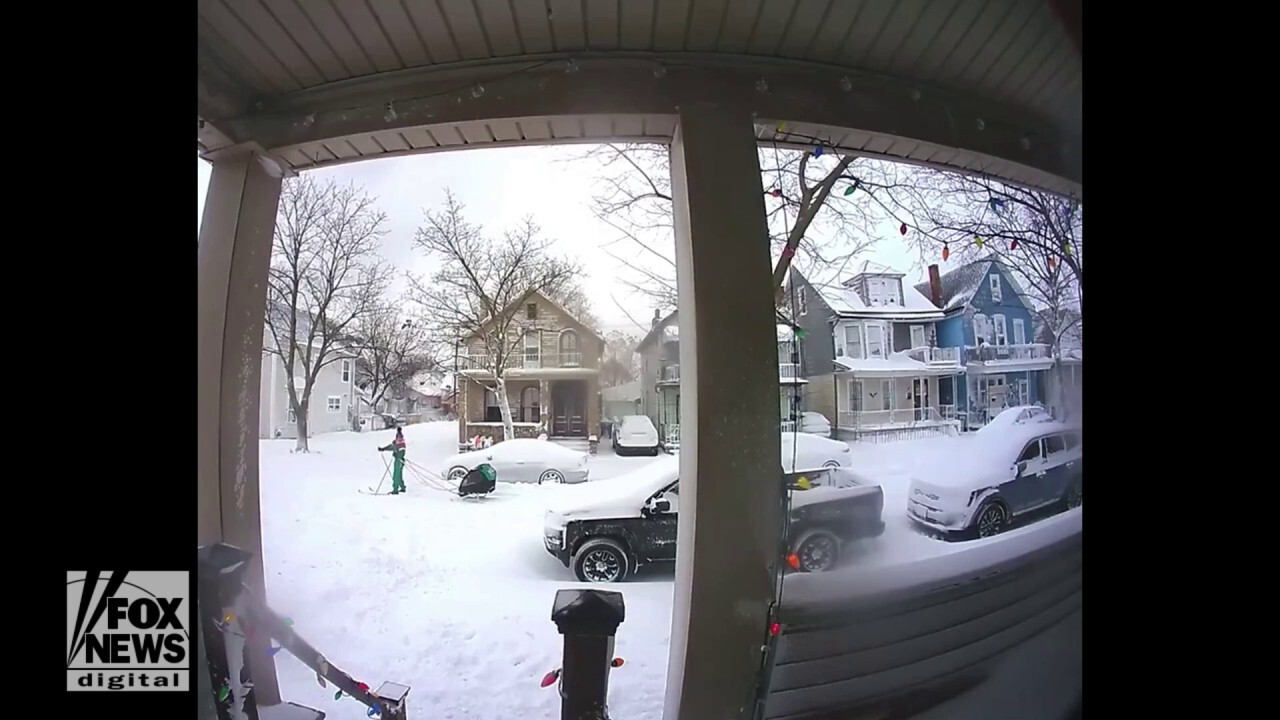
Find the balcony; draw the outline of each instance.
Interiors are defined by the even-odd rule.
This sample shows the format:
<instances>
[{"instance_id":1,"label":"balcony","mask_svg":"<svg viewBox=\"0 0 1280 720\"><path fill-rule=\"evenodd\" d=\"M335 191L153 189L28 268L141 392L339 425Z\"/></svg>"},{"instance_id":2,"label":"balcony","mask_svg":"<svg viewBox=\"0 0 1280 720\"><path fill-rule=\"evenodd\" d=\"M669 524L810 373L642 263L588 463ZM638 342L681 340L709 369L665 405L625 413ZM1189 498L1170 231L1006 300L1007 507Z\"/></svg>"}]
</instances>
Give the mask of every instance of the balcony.
<instances>
[{"instance_id":1,"label":"balcony","mask_svg":"<svg viewBox=\"0 0 1280 720\"><path fill-rule=\"evenodd\" d=\"M1052 360L1046 344L1032 343L1030 344L1021 344L999 345L987 344L977 347L969 346L965 347L965 363L1020 363Z\"/></svg>"},{"instance_id":2,"label":"balcony","mask_svg":"<svg viewBox=\"0 0 1280 720\"><path fill-rule=\"evenodd\" d=\"M579 352L566 352L557 354L538 354L532 353L526 354L516 353L508 356L504 364L506 369L515 369L530 370L564 368L583 368L583 354ZM460 355L457 362L459 371L488 371L492 369L490 356L485 354L472 354L468 355Z\"/></svg>"},{"instance_id":3,"label":"balcony","mask_svg":"<svg viewBox=\"0 0 1280 720\"><path fill-rule=\"evenodd\" d=\"M960 367L960 353L959 348L949 347L949 348L921 346L905 351L909 357L930 367Z\"/></svg>"},{"instance_id":4,"label":"balcony","mask_svg":"<svg viewBox=\"0 0 1280 720\"><path fill-rule=\"evenodd\" d=\"M680 379L680 367L678 363L666 365L661 367L659 382L664 383L679 383Z\"/></svg>"},{"instance_id":5,"label":"balcony","mask_svg":"<svg viewBox=\"0 0 1280 720\"><path fill-rule=\"evenodd\" d=\"M801 370L799 364L787 362L779 362L779 375L780 381L784 383L793 382L803 379Z\"/></svg>"}]
</instances>

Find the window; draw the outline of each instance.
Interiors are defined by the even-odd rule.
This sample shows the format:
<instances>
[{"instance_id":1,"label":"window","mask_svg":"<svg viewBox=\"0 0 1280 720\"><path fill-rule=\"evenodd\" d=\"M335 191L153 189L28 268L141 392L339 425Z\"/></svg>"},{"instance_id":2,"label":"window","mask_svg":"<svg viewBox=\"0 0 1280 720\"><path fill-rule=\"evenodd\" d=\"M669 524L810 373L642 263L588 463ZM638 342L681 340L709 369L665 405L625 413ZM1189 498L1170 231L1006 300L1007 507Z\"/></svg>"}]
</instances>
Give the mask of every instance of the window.
<instances>
[{"instance_id":1,"label":"window","mask_svg":"<svg viewBox=\"0 0 1280 720\"><path fill-rule=\"evenodd\" d=\"M351 383L352 365L351 360L346 359L341 360L341 377L343 383Z\"/></svg>"},{"instance_id":2,"label":"window","mask_svg":"<svg viewBox=\"0 0 1280 720\"><path fill-rule=\"evenodd\" d=\"M846 325L845 331L846 349L848 357L855 359L862 359L865 357L863 349L862 334L862 326L857 324Z\"/></svg>"},{"instance_id":3,"label":"window","mask_svg":"<svg viewBox=\"0 0 1280 720\"><path fill-rule=\"evenodd\" d=\"M1013 340L1014 344L1021 345L1026 344L1025 324L1024 320L1020 318L1016 318L1012 320L1013 328Z\"/></svg>"},{"instance_id":4,"label":"window","mask_svg":"<svg viewBox=\"0 0 1280 720\"><path fill-rule=\"evenodd\" d=\"M989 277L989 281L991 296L994 303L1002 303L1002 285L1000 275L992 273Z\"/></svg>"},{"instance_id":5,"label":"window","mask_svg":"<svg viewBox=\"0 0 1280 720\"><path fill-rule=\"evenodd\" d=\"M560 333L559 340L560 365L566 367L575 367L580 364L581 358L578 348L578 337L575 331L571 330L567 330Z\"/></svg>"},{"instance_id":6,"label":"window","mask_svg":"<svg viewBox=\"0 0 1280 720\"><path fill-rule=\"evenodd\" d=\"M342 396L328 396L327 399L326 408L329 413L333 413L340 412L342 408Z\"/></svg>"},{"instance_id":7,"label":"window","mask_svg":"<svg viewBox=\"0 0 1280 720\"><path fill-rule=\"evenodd\" d=\"M501 412L496 393L490 389L485 389L484 394L484 401L485 405L484 416L484 422L502 422Z\"/></svg>"},{"instance_id":8,"label":"window","mask_svg":"<svg viewBox=\"0 0 1280 720\"><path fill-rule=\"evenodd\" d=\"M1051 456L1056 453L1065 452L1065 441L1061 435L1052 435L1044 438L1045 451L1046 456Z\"/></svg>"},{"instance_id":9,"label":"window","mask_svg":"<svg viewBox=\"0 0 1280 720\"><path fill-rule=\"evenodd\" d=\"M1006 321L1005 316L1000 314L993 315L995 343L998 346L1004 346L1008 344Z\"/></svg>"},{"instance_id":10,"label":"window","mask_svg":"<svg viewBox=\"0 0 1280 720\"><path fill-rule=\"evenodd\" d=\"M540 422L540 390L538 386L528 386L523 389L521 393L520 422L535 423Z\"/></svg>"},{"instance_id":11,"label":"window","mask_svg":"<svg viewBox=\"0 0 1280 720\"><path fill-rule=\"evenodd\" d=\"M991 329L989 320L986 315L977 312L973 317L973 325L975 345L981 345L983 341L991 342Z\"/></svg>"},{"instance_id":12,"label":"window","mask_svg":"<svg viewBox=\"0 0 1280 720\"><path fill-rule=\"evenodd\" d=\"M1041 453L1040 440L1035 440L1029 445L1027 447L1019 457L1017 462L1022 462L1037 459L1041 457Z\"/></svg>"},{"instance_id":13,"label":"window","mask_svg":"<svg viewBox=\"0 0 1280 720\"><path fill-rule=\"evenodd\" d=\"M1068 433L1063 436L1065 444L1065 448L1069 450L1080 446L1080 436L1076 433Z\"/></svg>"},{"instance_id":14,"label":"window","mask_svg":"<svg viewBox=\"0 0 1280 720\"><path fill-rule=\"evenodd\" d=\"M884 358L883 327L880 325L867 325L867 357L872 358Z\"/></svg>"},{"instance_id":15,"label":"window","mask_svg":"<svg viewBox=\"0 0 1280 720\"><path fill-rule=\"evenodd\" d=\"M798 314L802 316L807 314L807 287L800 287L798 294Z\"/></svg>"},{"instance_id":16,"label":"window","mask_svg":"<svg viewBox=\"0 0 1280 720\"><path fill-rule=\"evenodd\" d=\"M529 331L524 336L524 368L536 368L540 367L540 352L541 344L539 331Z\"/></svg>"},{"instance_id":17,"label":"window","mask_svg":"<svg viewBox=\"0 0 1280 720\"><path fill-rule=\"evenodd\" d=\"M526 318L529 320L537 320L537 303L528 303L526 307Z\"/></svg>"},{"instance_id":18,"label":"window","mask_svg":"<svg viewBox=\"0 0 1280 720\"><path fill-rule=\"evenodd\" d=\"M862 382L858 380L850 380L848 383L848 407L851 412L861 412L863 409L863 389Z\"/></svg>"},{"instance_id":19,"label":"window","mask_svg":"<svg viewBox=\"0 0 1280 720\"><path fill-rule=\"evenodd\" d=\"M912 325L910 328L910 337L911 347L914 348L926 346L926 337L924 325Z\"/></svg>"},{"instance_id":20,"label":"window","mask_svg":"<svg viewBox=\"0 0 1280 720\"><path fill-rule=\"evenodd\" d=\"M891 410L892 394L892 384L890 379L885 379L881 381L882 410Z\"/></svg>"}]
</instances>

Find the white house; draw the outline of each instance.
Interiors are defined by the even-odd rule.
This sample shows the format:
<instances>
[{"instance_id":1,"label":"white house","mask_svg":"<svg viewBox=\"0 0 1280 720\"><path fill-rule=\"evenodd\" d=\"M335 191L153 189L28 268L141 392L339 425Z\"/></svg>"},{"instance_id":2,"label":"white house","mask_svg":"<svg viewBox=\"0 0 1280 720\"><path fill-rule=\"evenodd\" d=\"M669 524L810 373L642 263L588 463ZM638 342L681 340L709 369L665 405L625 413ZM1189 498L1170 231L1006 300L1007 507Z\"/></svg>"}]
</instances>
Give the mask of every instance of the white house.
<instances>
[{"instance_id":1,"label":"white house","mask_svg":"<svg viewBox=\"0 0 1280 720\"><path fill-rule=\"evenodd\" d=\"M312 390L308 416L308 435L352 429L352 406L356 398L354 355L334 350L340 358L321 369ZM297 438L297 421L289 402L288 385L292 382L301 391L304 370L299 362L296 372L290 372L282 358L270 350L276 346L269 330L265 335L261 366L259 421L261 438Z\"/></svg>"}]
</instances>

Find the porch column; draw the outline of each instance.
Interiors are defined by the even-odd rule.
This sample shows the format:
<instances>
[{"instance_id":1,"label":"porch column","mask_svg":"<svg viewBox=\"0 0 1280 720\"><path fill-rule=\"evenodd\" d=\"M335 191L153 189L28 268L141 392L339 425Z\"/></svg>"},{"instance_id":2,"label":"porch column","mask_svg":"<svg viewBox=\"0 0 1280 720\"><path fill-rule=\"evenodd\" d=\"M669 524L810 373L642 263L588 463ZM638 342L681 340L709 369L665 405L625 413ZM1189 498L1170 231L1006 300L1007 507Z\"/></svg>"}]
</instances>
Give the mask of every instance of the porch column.
<instances>
[{"instance_id":1,"label":"porch column","mask_svg":"<svg viewBox=\"0 0 1280 720\"><path fill-rule=\"evenodd\" d=\"M197 263L198 318L197 405L198 544L224 542L247 551L251 557L244 579L253 591L264 594L258 473L259 455L259 402L267 271L283 173L278 165L249 147L237 146L215 156L198 240ZM250 639L257 700L263 705L280 703L274 661L267 653L268 639L257 637Z\"/></svg>"},{"instance_id":2,"label":"porch column","mask_svg":"<svg viewBox=\"0 0 1280 720\"><path fill-rule=\"evenodd\" d=\"M770 255L756 140L751 117L710 105L682 106L670 151L678 275L681 384L680 515L671 640L664 716L666 720L746 717L751 705L774 588L774 568L779 559L781 473L778 404L778 364Z\"/></svg>"}]
</instances>

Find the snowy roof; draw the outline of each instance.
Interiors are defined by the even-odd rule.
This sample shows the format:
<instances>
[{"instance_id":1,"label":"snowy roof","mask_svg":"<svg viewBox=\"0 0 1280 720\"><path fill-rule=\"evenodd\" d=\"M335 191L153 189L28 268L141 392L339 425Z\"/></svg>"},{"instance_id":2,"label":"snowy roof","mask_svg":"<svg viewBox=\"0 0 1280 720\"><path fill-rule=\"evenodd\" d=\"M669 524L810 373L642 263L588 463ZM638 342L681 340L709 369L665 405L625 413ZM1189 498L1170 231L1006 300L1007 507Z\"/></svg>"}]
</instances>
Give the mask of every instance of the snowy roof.
<instances>
[{"instance_id":1,"label":"snowy roof","mask_svg":"<svg viewBox=\"0 0 1280 720\"><path fill-rule=\"evenodd\" d=\"M967 263L939 276L941 308L946 312L967 305L984 281L993 263L998 263L998 259L993 254ZM1025 297L1025 293L1013 275L1006 271L1005 275L1017 297ZM915 285L915 290L928 299L930 293L929 281Z\"/></svg>"},{"instance_id":2,"label":"snowy roof","mask_svg":"<svg viewBox=\"0 0 1280 720\"><path fill-rule=\"evenodd\" d=\"M885 377L911 375L917 376L928 375L952 375L964 372L962 367L932 367L909 356L907 351L891 353L887 358L852 359L846 356L833 357L836 372L851 371L863 376L881 376Z\"/></svg>"},{"instance_id":3,"label":"snowy roof","mask_svg":"<svg viewBox=\"0 0 1280 720\"><path fill-rule=\"evenodd\" d=\"M917 319L942 319L943 313L923 294L917 289L904 284L902 288L903 294L903 306L872 306L867 304L851 285L858 278L865 275L900 278L904 276L885 266L876 264L877 271L865 270L873 264L868 261L864 266L864 271L854 276L839 287L822 287L814 285L824 301L838 315L842 316Z\"/></svg>"},{"instance_id":4,"label":"snowy roof","mask_svg":"<svg viewBox=\"0 0 1280 720\"><path fill-rule=\"evenodd\" d=\"M673 311L665 317L661 319L637 345L636 351L641 352L649 346L657 342L665 332L674 339L678 337L677 312Z\"/></svg>"}]
</instances>

